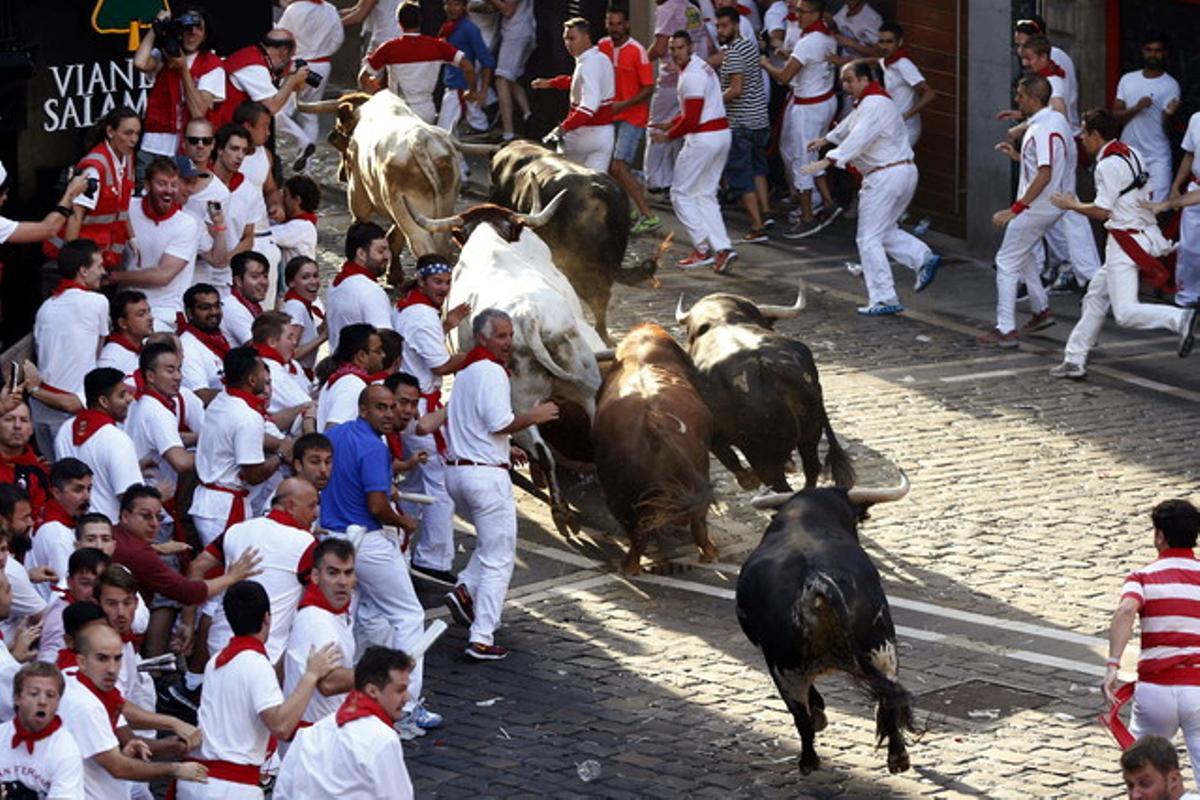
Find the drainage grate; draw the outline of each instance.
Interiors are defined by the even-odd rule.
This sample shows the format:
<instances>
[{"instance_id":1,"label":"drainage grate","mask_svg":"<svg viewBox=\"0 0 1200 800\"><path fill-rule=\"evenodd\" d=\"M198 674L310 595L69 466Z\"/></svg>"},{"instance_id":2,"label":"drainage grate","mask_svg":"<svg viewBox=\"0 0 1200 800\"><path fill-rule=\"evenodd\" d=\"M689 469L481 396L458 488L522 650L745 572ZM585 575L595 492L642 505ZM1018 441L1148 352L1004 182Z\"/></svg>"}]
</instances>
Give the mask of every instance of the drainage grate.
<instances>
[{"instance_id":1,"label":"drainage grate","mask_svg":"<svg viewBox=\"0 0 1200 800\"><path fill-rule=\"evenodd\" d=\"M936 714L943 714L965 720L985 723L1001 719L1023 710L1039 708L1054 700L1054 696L1021 688L979 679L971 679L920 695L917 704L918 708Z\"/></svg>"}]
</instances>

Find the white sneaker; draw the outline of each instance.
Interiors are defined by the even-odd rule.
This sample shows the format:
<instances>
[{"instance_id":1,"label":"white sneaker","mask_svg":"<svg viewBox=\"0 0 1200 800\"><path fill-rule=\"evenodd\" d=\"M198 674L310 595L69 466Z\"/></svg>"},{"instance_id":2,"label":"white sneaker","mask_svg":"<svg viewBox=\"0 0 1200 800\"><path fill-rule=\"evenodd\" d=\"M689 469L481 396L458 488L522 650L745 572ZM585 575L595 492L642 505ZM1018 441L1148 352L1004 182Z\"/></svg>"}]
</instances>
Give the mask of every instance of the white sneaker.
<instances>
[{"instance_id":1,"label":"white sneaker","mask_svg":"<svg viewBox=\"0 0 1200 800\"><path fill-rule=\"evenodd\" d=\"M426 735L426 731L417 725L414 720L411 713L405 713L393 726L403 741L408 741Z\"/></svg>"}]
</instances>

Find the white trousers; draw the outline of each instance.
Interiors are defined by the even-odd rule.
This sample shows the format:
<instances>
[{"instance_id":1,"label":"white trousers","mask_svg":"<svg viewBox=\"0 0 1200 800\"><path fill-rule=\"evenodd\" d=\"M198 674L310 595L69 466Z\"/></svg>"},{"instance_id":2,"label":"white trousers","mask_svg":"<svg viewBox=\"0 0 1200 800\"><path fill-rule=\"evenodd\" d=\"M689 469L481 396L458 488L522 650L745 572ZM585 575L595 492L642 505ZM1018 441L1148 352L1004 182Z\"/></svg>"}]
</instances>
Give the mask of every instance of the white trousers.
<instances>
[{"instance_id":1,"label":"white trousers","mask_svg":"<svg viewBox=\"0 0 1200 800\"><path fill-rule=\"evenodd\" d=\"M1149 154L1143 154L1145 171L1149 174L1149 183L1152 193L1151 199L1156 202L1166 200L1169 194L1174 174L1171 154L1169 150L1161 155Z\"/></svg>"},{"instance_id":2,"label":"white trousers","mask_svg":"<svg viewBox=\"0 0 1200 800\"><path fill-rule=\"evenodd\" d=\"M1180 305L1188 305L1200 301L1200 206L1193 206L1182 209L1179 245L1177 255L1175 280L1177 287L1175 302ZM1200 184L1193 182L1187 187L1189 191L1200 188Z\"/></svg>"},{"instance_id":3,"label":"white trousers","mask_svg":"<svg viewBox=\"0 0 1200 800\"><path fill-rule=\"evenodd\" d=\"M725 130L687 134L675 164L670 196L673 209L686 230L693 245L698 249L705 243L713 250L719 251L729 249L731 245L717 198L717 191L731 145L731 131Z\"/></svg>"},{"instance_id":4,"label":"white trousers","mask_svg":"<svg viewBox=\"0 0 1200 800\"><path fill-rule=\"evenodd\" d=\"M435 498L435 503L429 505L402 503L404 512L420 521L412 556L414 564L438 570L449 570L453 569L454 553L453 524L454 506L446 487L446 468L443 458L438 454L433 436L405 435L403 439L405 452L410 455L423 450L429 454L428 461L415 467L407 472L401 485L401 491L427 494Z\"/></svg>"},{"instance_id":5,"label":"white trousers","mask_svg":"<svg viewBox=\"0 0 1200 800\"><path fill-rule=\"evenodd\" d=\"M1138 680L1134 692L1130 732L1136 738L1148 735L1158 735L1172 740L1176 732L1182 730L1193 769L1194 776L1200 772L1200 727L1200 686L1179 686L1150 684Z\"/></svg>"},{"instance_id":6,"label":"white trousers","mask_svg":"<svg viewBox=\"0 0 1200 800\"><path fill-rule=\"evenodd\" d=\"M1072 331L1065 348L1065 360L1084 365L1090 350L1094 347L1110 305L1117 324L1123 327L1139 329L1166 329L1179 334L1182 328L1184 309L1164 304L1145 304L1138 301L1138 267L1111 236L1107 243L1105 264L1092 279L1082 303L1082 314ZM1141 233L1135 237L1144 249L1152 247Z\"/></svg>"},{"instance_id":7,"label":"white trousers","mask_svg":"<svg viewBox=\"0 0 1200 800\"><path fill-rule=\"evenodd\" d=\"M672 185L674 167L683 142L679 140L673 140L661 143L654 142L647 136L643 168L646 180L646 186L650 188L664 188ZM676 90L674 86L656 88L651 100L650 111L650 123L670 122L680 111Z\"/></svg>"},{"instance_id":8,"label":"white trousers","mask_svg":"<svg viewBox=\"0 0 1200 800\"><path fill-rule=\"evenodd\" d=\"M898 221L911 201L917 185L918 171L914 164L906 164L875 171L865 178L860 191L856 241L870 304L885 302L897 297L888 256L916 272L931 254L930 248L919 239L898 227Z\"/></svg>"},{"instance_id":9,"label":"white trousers","mask_svg":"<svg viewBox=\"0 0 1200 800\"><path fill-rule=\"evenodd\" d=\"M612 124L606 125L588 125L566 133L561 144L562 155L574 162L601 173L607 173L613 152L615 130Z\"/></svg>"},{"instance_id":10,"label":"white trousers","mask_svg":"<svg viewBox=\"0 0 1200 800\"><path fill-rule=\"evenodd\" d=\"M180 800L261 800L265 797L260 787L211 778L205 784L181 781L177 782L176 797Z\"/></svg>"},{"instance_id":11,"label":"white trousers","mask_svg":"<svg viewBox=\"0 0 1200 800\"><path fill-rule=\"evenodd\" d=\"M443 94L436 124L439 128L453 133L465 114L469 125L477 130L486 129L487 125L486 116L476 103L465 103L462 98L464 90L445 88Z\"/></svg>"},{"instance_id":12,"label":"white trousers","mask_svg":"<svg viewBox=\"0 0 1200 800\"><path fill-rule=\"evenodd\" d=\"M475 549L466 567L458 574L459 583L466 587L473 600L475 619L468 638L472 643L493 644L495 631L499 624L505 598L514 567L517 531L516 509L510 478L504 469L485 466L457 466L447 469L447 486L459 515L473 524L476 530Z\"/></svg>"},{"instance_id":13,"label":"white trousers","mask_svg":"<svg viewBox=\"0 0 1200 800\"><path fill-rule=\"evenodd\" d=\"M296 110L296 96L294 93L276 117L276 121L279 128L295 138L302 150L309 145L316 143L319 133L319 118L316 114L302 113ZM321 100L333 65L327 61L320 63L309 63L310 73L321 77L322 81L320 86L314 88L305 83L298 93L298 99L302 102L317 102Z\"/></svg>"},{"instance_id":14,"label":"white trousers","mask_svg":"<svg viewBox=\"0 0 1200 800\"><path fill-rule=\"evenodd\" d=\"M837 108L836 98L832 97L819 103L799 105L789 101L783 112L784 118L780 132L779 149L789 180L794 191L801 192L813 189L815 177L825 174L807 175L800 172L803 167L819 158L818 154L807 151L808 142L822 137L828 132Z\"/></svg>"},{"instance_id":15,"label":"white trousers","mask_svg":"<svg viewBox=\"0 0 1200 800\"><path fill-rule=\"evenodd\" d=\"M407 563L396 539L391 535L374 529L366 534L357 549L355 567L359 581L360 601L356 613L356 625L372 630L380 630L382 620L390 634L390 640L370 641L409 653L425 631L424 609L413 587ZM412 672L409 685L410 705L421 697L423 674L423 658L419 658Z\"/></svg>"},{"instance_id":16,"label":"white trousers","mask_svg":"<svg viewBox=\"0 0 1200 800\"><path fill-rule=\"evenodd\" d=\"M1091 227L1086 217L1074 211L1067 211L1047 233L1047 245L1051 254L1060 256L1064 260L1068 261L1075 275L1089 282L1099 269L1101 263Z\"/></svg>"},{"instance_id":17,"label":"white trousers","mask_svg":"<svg viewBox=\"0 0 1200 800\"><path fill-rule=\"evenodd\" d=\"M192 522L197 531L202 545L206 546L212 542L225 531L226 527L225 523L227 519L215 519L192 514Z\"/></svg>"},{"instance_id":18,"label":"white trousers","mask_svg":"<svg viewBox=\"0 0 1200 800\"><path fill-rule=\"evenodd\" d=\"M1032 311L1038 313L1048 308L1048 297L1045 289L1041 284L1038 260L1035 253L1041 240L1056 223L1063 212L1052 206L1031 207L1011 220L1006 227L1001 245L995 257L997 293L997 329L1002 333L1009 333L1015 329L1015 309L1017 285L1020 281L1026 283Z\"/></svg>"}]
</instances>

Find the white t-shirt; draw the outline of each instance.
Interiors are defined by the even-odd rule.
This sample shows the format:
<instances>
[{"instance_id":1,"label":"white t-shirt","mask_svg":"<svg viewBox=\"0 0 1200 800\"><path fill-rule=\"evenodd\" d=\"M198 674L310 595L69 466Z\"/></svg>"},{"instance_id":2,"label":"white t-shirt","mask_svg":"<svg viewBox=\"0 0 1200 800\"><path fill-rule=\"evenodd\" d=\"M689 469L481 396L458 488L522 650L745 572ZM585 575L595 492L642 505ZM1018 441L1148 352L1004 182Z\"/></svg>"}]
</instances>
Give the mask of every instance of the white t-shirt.
<instances>
[{"instance_id":1,"label":"white t-shirt","mask_svg":"<svg viewBox=\"0 0 1200 800\"><path fill-rule=\"evenodd\" d=\"M693 56L685 66L678 81L677 92L681 107L687 99L702 98L704 103L699 122L703 124L710 121L720 119L726 116L719 79L715 71L701 59Z\"/></svg>"},{"instance_id":2,"label":"white t-shirt","mask_svg":"<svg viewBox=\"0 0 1200 800\"><path fill-rule=\"evenodd\" d=\"M108 300L98 292L70 288L59 295L45 300L35 316L34 334L39 372L48 386L74 394L84 403L84 376L96 367L100 341L109 331Z\"/></svg>"},{"instance_id":3,"label":"white t-shirt","mask_svg":"<svg viewBox=\"0 0 1200 800\"><path fill-rule=\"evenodd\" d=\"M263 586L270 600L271 623L269 637L266 644L268 658L273 665L283 656L304 586L298 577L302 573L307 575L312 566L312 553L318 543L311 533L262 517L241 522L232 526L208 547L221 553L225 564L232 564L249 549L257 549L261 558L260 573L252 579ZM217 653L227 645L233 634L222 606L218 605L209 631L208 646L210 653Z\"/></svg>"},{"instance_id":4,"label":"white t-shirt","mask_svg":"<svg viewBox=\"0 0 1200 800\"><path fill-rule=\"evenodd\" d=\"M16 231L20 223L16 220L11 219L0 215L0 244L5 243Z\"/></svg>"},{"instance_id":5,"label":"white t-shirt","mask_svg":"<svg viewBox=\"0 0 1200 800\"><path fill-rule=\"evenodd\" d=\"M339 727L332 713L314 726L299 730L282 763L275 790L276 796L283 798L337 798L341 800L410 800L413 796L411 781L408 775L399 738L396 731L375 716L353 720Z\"/></svg>"},{"instance_id":6,"label":"white t-shirt","mask_svg":"<svg viewBox=\"0 0 1200 800\"><path fill-rule=\"evenodd\" d=\"M827 61L828 56L835 53L837 49L836 41L832 35L816 31L801 35L791 51L790 58L800 64L800 68L791 79L791 87L794 98L815 98L829 93L834 87L834 66Z\"/></svg>"},{"instance_id":7,"label":"white t-shirt","mask_svg":"<svg viewBox=\"0 0 1200 800\"><path fill-rule=\"evenodd\" d=\"M94 760L95 755L119 748L119 743L104 705L90 690L79 682L76 669L66 671L65 677L66 686L59 708L59 715L66 730L71 734L84 760L83 765L85 796L88 800L126 800L129 796L130 783L115 778Z\"/></svg>"},{"instance_id":8,"label":"white t-shirt","mask_svg":"<svg viewBox=\"0 0 1200 800\"><path fill-rule=\"evenodd\" d=\"M879 28L883 23L882 16L867 3L857 13L850 17L848 9L844 4L833 16L839 34L853 39L862 45L875 45L878 41ZM858 57L857 53L844 49L842 54Z\"/></svg>"},{"instance_id":9,"label":"white t-shirt","mask_svg":"<svg viewBox=\"0 0 1200 800\"><path fill-rule=\"evenodd\" d=\"M73 800L84 796L83 762L80 751L72 735L64 726L46 738L34 743L34 751L30 753L26 744L21 744L14 748L11 743L15 734L15 721L9 721L0 726L0 784L17 784L47 800Z\"/></svg>"},{"instance_id":10,"label":"white t-shirt","mask_svg":"<svg viewBox=\"0 0 1200 800\"><path fill-rule=\"evenodd\" d=\"M223 388L223 359L188 330L179 337L183 354L183 362L181 366L182 386L194 392L198 390L211 389L219 390Z\"/></svg>"},{"instance_id":11,"label":"white t-shirt","mask_svg":"<svg viewBox=\"0 0 1200 800\"><path fill-rule=\"evenodd\" d=\"M1094 170L1096 192L1094 203L1097 207L1110 211L1110 217L1105 223L1106 228L1112 230L1146 230L1157 226L1156 216L1149 210L1142 207L1141 202L1150 202L1153 189L1149 182L1139 188L1120 193L1132 184L1139 166L1144 170L1145 160L1133 147L1128 157L1113 154L1104 155L1108 146L1100 151Z\"/></svg>"},{"instance_id":12,"label":"white t-shirt","mask_svg":"<svg viewBox=\"0 0 1200 800\"><path fill-rule=\"evenodd\" d=\"M349 374L340 377L332 386L327 382L322 388L318 397L316 427L318 432L324 432L329 424L335 425L354 420L358 417L358 399L367 382L357 375Z\"/></svg>"},{"instance_id":13,"label":"white t-shirt","mask_svg":"<svg viewBox=\"0 0 1200 800\"><path fill-rule=\"evenodd\" d=\"M457 374L451 399L447 405L448 461L462 459L481 464L501 465L509 462L509 435L492 433L510 425L514 418L511 402L509 378L503 367L491 361L482 361L471 365Z\"/></svg>"},{"instance_id":14,"label":"white t-shirt","mask_svg":"<svg viewBox=\"0 0 1200 800\"><path fill-rule=\"evenodd\" d=\"M1050 165L1052 169L1051 180L1031 205L1040 209L1051 208L1050 197L1056 193L1073 191L1075 178L1075 144L1065 117L1047 106L1039 111L1030 118L1022 141L1020 178L1017 198L1022 197L1041 166Z\"/></svg>"},{"instance_id":15,"label":"white t-shirt","mask_svg":"<svg viewBox=\"0 0 1200 800\"><path fill-rule=\"evenodd\" d=\"M180 397L175 398L175 411L170 409L156 397L145 394L131 407L125 428L134 445L139 463L148 458L154 458L154 464L143 470L145 483L174 488L179 478L164 456L166 452L174 448L188 449L184 446L180 429L181 417L188 431L198 432L203 428L204 408L202 402L190 390L181 387Z\"/></svg>"},{"instance_id":16,"label":"white t-shirt","mask_svg":"<svg viewBox=\"0 0 1200 800\"><path fill-rule=\"evenodd\" d=\"M384 42L400 35L401 31L397 19L397 12L401 0L378 0L364 21L362 27L362 31L364 38L367 42L366 52L370 52Z\"/></svg>"},{"instance_id":17,"label":"white t-shirt","mask_svg":"<svg viewBox=\"0 0 1200 800\"><path fill-rule=\"evenodd\" d=\"M0 721L7 721L13 718L15 714L13 702L13 678L22 665L14 659L4 642L0 642Z\"/></svg>"},{"instance_id":18,"label":"white t-shirt","mask_svg":"<svg viewBox=\"0 0 1200 800\"><path fill-rule=\"evenodd\" d=\"M205 668L203 684L204 688L198 716L198 726L204 733L203 743L191 755L204 760L222 760L237 764L262 765L265 759L270 732L259 716L262 712L282 705L284 700L274 668L269 661L257 652L247 651L239 654L221 667L216 667L217 653L213 654Z\"/></svg>"},{"instance_id":19,"label":"white t-shirt","mask_svg":"<svg viewBox=\"0 0 1200 800\"><path fill-rule=\"evenodd\" d=\"M131 485L141 483L142 476L133 444L129 436L115 424L108 424L96 431L81 445L75 445L73 437L73 420L69 420L59 428L54 445L56 459L71 457L77 458L89 466L94 471L89 510L103 514L115 523L119 518L119 498Z\"/></svg>"},{"instance_id":20,"label":"white t-shirt","mask_svg":"<svg viewBox=\"0 0 1200 800\"><path fill-rule=\"evenodd\" d=\"M138 264L131 269L148 269L159 265L165 255L185 260L185 267L164 287L142 287L150 304L157 331L174 331L176 314L183 312L183 294L194 282L195 265L198 253L211 251L213 243L206 229L190 214L177 212L159 223L147 218L142 202L130 203L129 216L139 253Z\"/></svg>"},{"instance_id":21,"label":"white t-shirt","mask_svg":"<svg viewBox=\"0 0 1200 800\"><path fill-rule=\"evenodd\" d=\"M239 347L250 343L253 322L256 317L248 306L231 293L223 302L223 309L221 329L233 347Z\"/></svg>"},{"instance_id":22,"label":"white t-shirt","mask_svg":"<svg viewBox=\"0 0 1200 800\"><path fill-rule=\"evenodd\" d=\"M110 341L104 344L97 359L96 367L110 367L120 370L126 376L126 383L132 387L136 386L136 380L135 376L139 367L139 353L133 351L122 344Z\"/></svg>"},{"instance_id":23,"label":"white t-shirt","mask_svg":"<svg viewBox=\"0 0 1200 800\"><path fill-rule=\"evenodd\" d=\"M283 410L307 403L311 401L307 379L297 362L293 361L288 366L272 358L263 357L263 360L269 371L272 385L271 396L268 406L268 413L275 414ZM288 368L295 369L294 375Z\"/></svg>"},{"instance_id":24,"label":"white t-shirt","mask_svg":"<svg viewBox=\"0 0 1200 800\"><path fill-rule=\"evenodd\" d=\"M246 155L239 170L245 177L244 185L249 185L253 192L248 194L252 205L250 221L254 223L256 232L268 231L270 227L270 222L263 188L270 174L271 163L266 146L260 146L255 148L253 152Z\"/></svg>"},{"instance_id":25,"label":"white t-shirt","mask_svg":"<svg viewBox=\"0 0 1200 800\"><path fill-rule=\"evenodd\" d=\"M522 37L530 37L536 35L536 22L534 14L534 0L516 0L516 7L512 16L501 18L501 37L507 36L511 39Z\"/></svg>"},{"instance_id":26,"label":"white t-shirt","mask_svg":"<svg viewBox=\"0 0 1200 800\"><path fill-rule=\"evenodd\" d=\"M336 285L331 285L328 290L325 304L329 337L329 349L331 353L336 351L341 329L349 324L366 323L380 329L388 328L391 321L391 305L384 289L374 280L364 275L351 275Z\"/></svg>"},{"instance_id":27,"label":"white t-shirt","mask_svg":"<svg viewBox=\"0 0 1200 800\"><path fill-rule=\"evenodd\" d=\"M240 240L241 230L235 230L230 214L231 210L230 191L220 179L214 176L208 182L206 186L188 197L183 209L197 220L206 231L210 220L207 205L210 201L219 203L226 216L226 246L231 252ZM195 283L207 283L227 293L231 280L229 266L213 267L203 256L198 256L194 272Z\"/></svg>"},{"instance_id":28,"label":"white t-shirt","mask_svg":"<svg viewBox=\"0 0 1200 800\"><path fill-rule=\"evenodd\" d=\"M261 102L274 96L278 91L273 82L271 74L267 67L261 64L250 64L236 71L229 74L229 81L238 89L246 94L253 100Z\"/></svg>"},{"instance_id":29,"label":"white t-shirt","mask_svg":"<svg viewBox=\"0 0 1200 800\"><path fill-rule=\"evenodd\" d=\"M179 153L180 145L179 133L144 132L140 146L142 150L148 153L173 157ZM214 103L219 103L225 99L226 72L222 66L217 66L195 81L198 90L209 92L213 97ZM187 67L191 68L198 54L194 53L185 56ZM167 66L161 62L155 73L155 80ZM181 103L186 103L186 98L181 96ZM160 59L162 55L156 50Z\"/></svg>"},{"instance_id":30,"label":"white t-shirt","mask_svg":"<svg viewBox=\"0 0 1200 800\"><path fill-rule=\"evenodd\" d=\"M341 667L353 669L356 646L353 630L353 620L350 613L335 614L312 605L298 610L295 616L287 643L284 662L284 694L289 697L295 690L307 667L307 660L313 649L319 649L330 643L337 644L341 654ZM315 690L302 718L305 722L314 723L333 713L346 697L346 693L326 696Z\"/></svg>"},{"instance_id":31,"label":"white t-shirt","mask_svg":"<svg viewBox=\"0 0 1200 800\"><path fill-rule=\"evenodd\" d=\"M404 343L401 359L401 370L416 377L420 383L420 391L425 395L442 388L442 377L433 375L432 368L440 368L448 362L450 357L447 349L440 312L431 306L421 304L407 307L402 311L393 311L393 329L403 337Z\"/></svg>"},{"instance_id":32,"label":"white t-shirt","mask_svg":"<svg viewBox=\"0 0 1200 800\"><path fill-rule=\"evenodd\" d=\"M50 567L59 577L58 583L44 582L33 585L36 592L48 603L54 600L53 587L65 588L67 575L69 558L76 548L74 530L55 519L44 523L36 529L32 542L32 547L26 557L25 567L27 571L39 566Z\"/></svg>"},{"instance_id":33,"label":"white t-shirt","mask_svg":"<svg viewBox=\"0 0 1200 800\"><path fill-rule=\"evenodd\" d=\"M899 111L902 115L908 112L916 101L915 87L925 82L925 78L913 62L908 57L902 57L890 65L886 64L884 59L879 60L884 73L884 84L885 88L895 102ZM906 124L911 125L915 122L919 124L919 117L914 117L906 120Z\"/></svg>"},{"instance_id":34,"label":"white t-shirt","mask_svg":"<svg viewBox=\"0 0 1200 800\"><path fill-rule=\"evenodd\" d=\"M883 166L911 159L913 154L908 142L907 128L903 125L896 102L885 95L871 95L863 98L850 114L825 137L837 146L825 155L839 167L851 163L866 176L863 183L868 184L871 172Z\"/></svg>"},{"instance_id":35,"label":"white t-shirt","mask_svg":"<svg viewBox=\"0 0 1200 800\"><path fill-rule=\"evenodd\" d=\"M207 407L204 422L199 434L196 451L196 471L201 482L238 490L248 489L240 475L240 466L259 464L266 460L263 448L266 423L265 418L242 400L222 391ZM223 520L227 519L234 497L230 492L209 489L202 485L195 492L191 513L205 518Z\"/></svg>"},{"instance_id":36,"label":"white t-shirt","mask_svg":"<svg viewBox=\"0 0 1200 800\"><path fill-rule=\"evenodd\" d=\"M781 31L786 29L788 9L785 0L775 0L766 11L763 15L763 20L762 29L769 34L776 31Z\"/></svg>"},{"instance_id":37,"label":"white t-shirt","mask_svg":"<svg viewBox=\"0 0 1200 800\"><path fill-rule=\"evenodd\" d=\"M294 299L286 299L282 310L289 315L294 323L302 327L299 343L302 346L308 344L317 338L319 334L318 329L324 318L319 318L308 310L308 308L302 301ZM304 367L311 369L315 366L317 355L315 351L300 361ZM314 307L324 311L319 299L313 303Z\"/></svg>"},{"instance_id":38,"label":"white t-shirt","mask_svg":"<svg viewBox=\"0 0 1200 800\"><path fill-rule=\"evenodd\" d=\"M42 611L47 607L47 603L35 588L24 565L15 558L10 556L5 561L4 572L10 583L12 599L9 615L0 624L4 637L11 641L22 621L27 617ZM7 719L11 714L7 716L0 714L0 720ZM11 691L6 697L11 699Z\"/></svg>"},{"instance_id":39,"label":"white t-shirt","mask_svg":"<svg viewBox=\"0 0 1200 800\"><path fill-rule=\"evenodd\" d=\"M1194 154L1200 149L1200 112L1196 112L1190 117L1181 145L1183 151ZM1200 179L1200 162L1193 162L1193 173L1188 185L1189 187Z\"/></svg>"},{"instance_id":40,"label":"white t-shirt","mask_svg":"<svg viewBox=\"0 0 1200 800\"><path fill-rule=\"evenodd\" d=\"M344 38L344 33L337 7L330 3L322 0L311 0L307 2L293 2L286 6L276 26L292 32L296 42L295 57L307 61L332 56L339 50Z\"/></svg>"},{"instance_id":41,"label":"white t-shirt","mask_svg":"<svg viewBox=\"0 0 1200 800\"><path fill-rule=\"evenodd\" d=\"M1181 97L1180 83L1167 73L1155 78L1146 78L1140 69L1123 75L1118 84L1116 98L1124 103L1127 110L1135 107L1142 97L1151 97L1151 106L1140 111L1126 122L1121 135L1121 140L1134 147L1149 160L1171 160L1171 150L1164 126L1164 116L1167 105Z\"/></svg>"},{"instance_id":42,"label":"white t-shirt","mask_svg":"<svg viewBox=\"0 0 1200 800\"><path fill-rule=\"evenodd\" d=\"M317 227L308 219L294 218L281 223L271 225L272 238L281 251L281 261L285 266L293 258L301 255L315 260L318 238Z\"/></svg>"},{"instance_id":43,"label":"white t-shirt","mask_svg":"<svg viewBox=\"0 0 1200 800\"><path fill-rule=\"evenodd\" d=\"M65 632L63 622L63 613L68 604L63 596L57 596L50 604L43 615L42 632L38 642L37 660L49 663L56 663L58 652L65 647Z\"/></svg>"}]
</instances>

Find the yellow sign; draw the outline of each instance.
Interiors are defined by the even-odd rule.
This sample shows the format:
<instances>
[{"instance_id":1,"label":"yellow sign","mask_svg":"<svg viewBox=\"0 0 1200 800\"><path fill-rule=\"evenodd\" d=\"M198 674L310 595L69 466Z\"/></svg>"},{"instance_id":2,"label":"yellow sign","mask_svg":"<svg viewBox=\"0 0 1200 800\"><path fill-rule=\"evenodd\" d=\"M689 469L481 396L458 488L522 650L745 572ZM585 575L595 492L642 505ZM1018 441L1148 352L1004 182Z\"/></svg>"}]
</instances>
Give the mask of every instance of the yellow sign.
<instances>
[{"instance_id":1,"label":"yellow sign","mask_svg":"<svg viewBox=\"0 0 1200 800\"><path fill-rule=\"evenodd\" d=\"M140 42L141 30L149 27L159 12L163 10L170 11L169 0L97 0L92 15L92 26L97 33L106 34L126 34L128 38L128 47L130 51L136 50Z\"/></svg>"}]
</instances>

